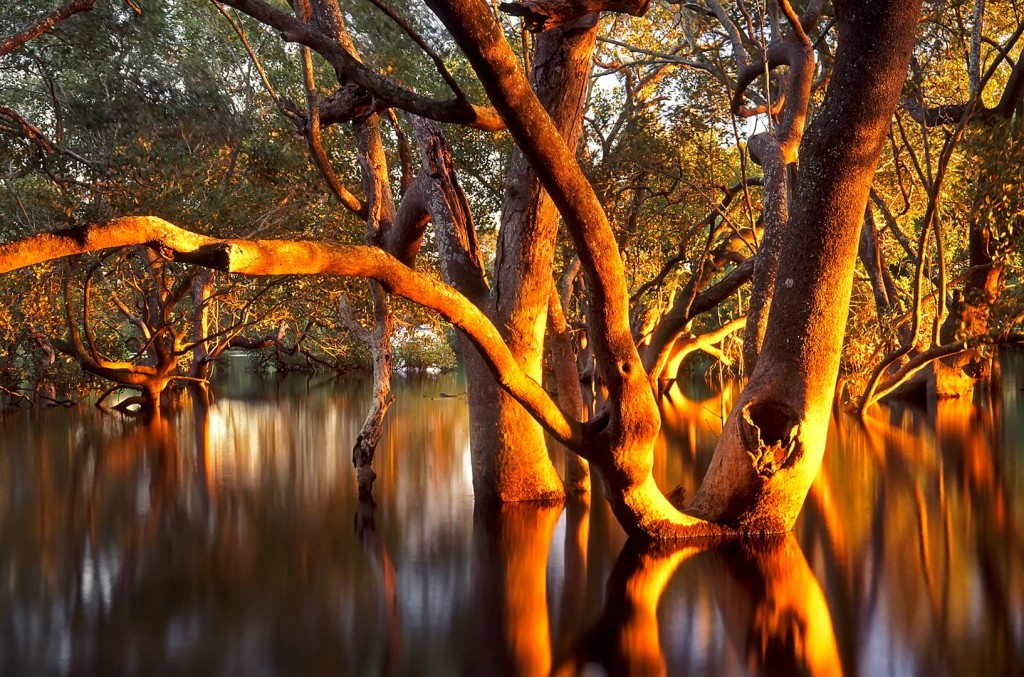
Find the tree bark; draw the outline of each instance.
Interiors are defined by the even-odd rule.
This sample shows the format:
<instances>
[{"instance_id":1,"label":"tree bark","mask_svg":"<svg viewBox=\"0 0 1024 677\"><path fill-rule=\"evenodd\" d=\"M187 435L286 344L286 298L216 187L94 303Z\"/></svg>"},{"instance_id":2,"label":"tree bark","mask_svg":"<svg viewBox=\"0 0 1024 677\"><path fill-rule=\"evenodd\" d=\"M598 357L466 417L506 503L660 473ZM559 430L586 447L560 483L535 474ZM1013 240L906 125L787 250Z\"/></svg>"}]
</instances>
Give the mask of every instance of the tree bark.
<instances>
[{"instance_id":1,"label":"tree bark","mask_svg":"<svg viewBox=\"0 0 1024 677\"><path fill-rule=\"evenodd\" d=\"M488 6L481 0L427 0L430 6L446 25L476 71L488 95L559 210L576 245L587 287L591 342L608 396L608 407L598 419L586 424L581 449L589 462L599 464L606 479L616 477L609 485L624 493L612 498L613 508L624 524L628 524L627 513L652 511L644 520L658 523L676 512L657 489L650 475L659 422L656 402L631 334L627 288L622 260L608 219L593 188L584 175L572 151L519 70L516 59Z\"/></svg>"},{"instance_id":2,"label":"tree bark","mask_svg":"<svg viewBox=\"0 0 1024 677\"><path fill-rule=\"evenodd\" d=\"M581 421L587 418L576 358L572 345L571 332L564 315L561 299L555 289L552 289L549 299L548 326L548 340L557 391L557 400L561 408L569 415ZM565 472L562 478L566 492L582 494L590 491L591 481L588 463L570 450L566 450Z\"/></svg>"},{"instance_id":3,"label":"tree bark","mask_svg":"<svg viewBox=\"0 0 1024 677\"><path fill-rule=\"evenodd\" d=\"M783 101L783 120L777 134L761 133L751 138L748 147L751 158L764 168L763 236L754 265L751 293L743 344L744 370L748 375L754 371L763 339L775 287L782 243L789 217L790 165L797 161L808 113L814 69L812 47L800 24L794 21L792 26L798 37L774 43L768 49L765 64L753 64L740 72L732 108L738 114L748 115L758 111L745 111L742 106L743 94L748 84L765 69L785 65L789 67L788 86Z\"/></svg>"},{"instance_id":4,"label":"tree bark","mask_svg":"<svg viewBox=\"0 0 1024 677\"><path fill-rule=\"evenodd\" d=\"M755 372L728 419L707 474L690 508L696 515L748 531L786 531L792 527L820 465L836 381L864 209L885 136L909 63L921 0L903 0L888 3L836 2L839 37L834 70L819 116L813 121L801 153L802 163L763 346Z\"/></svg>"},{"instance_id":5,"label":"tree bark","mask_svg":"<svg viewBox=\"0 0 1024 677\"><path fill-rule=\"evenodd\" d=\"M489 311L510 349L528 375L539 383L542 378L544 342L559 214L522 152L515 150L506 178ZM549 459L542 427L483 371L476 378L484 380L471 388L469 402L476 435L472 441L474 468L485 468L496 485L490 489L478 486L477 499L495 497L504 500L550 499L563 494L562 483ZM577 145L582 131L582 117L597 32L596 15L591 15L539 36L535 42L530 83L570 149ZM517 469L519 465L531 468L532 482Z\"/></svg>"}]
</instances>

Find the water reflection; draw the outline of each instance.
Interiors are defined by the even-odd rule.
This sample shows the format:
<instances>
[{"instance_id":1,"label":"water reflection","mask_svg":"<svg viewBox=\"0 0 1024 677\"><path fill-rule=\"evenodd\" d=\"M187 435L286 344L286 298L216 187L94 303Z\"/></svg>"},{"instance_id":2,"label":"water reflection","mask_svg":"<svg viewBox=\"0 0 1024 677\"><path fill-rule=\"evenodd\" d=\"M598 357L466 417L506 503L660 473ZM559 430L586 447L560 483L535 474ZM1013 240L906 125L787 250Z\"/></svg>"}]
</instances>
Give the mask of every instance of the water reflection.
<instances>
[{"instance_id":1,"label":"water reflection","mask_svg":"<svg viewBox=\"0 0 1024 677\"><path fill-rule=\"evenodd\" d=\"M1008 361L1002 398L980 407L944 402L925 412L895 408L861 426L843 418L832 429L825 465L794 533L783 538L653 547L626 541L601 496L555 505L476 506L472 503L465 401L438 396L463 388L455 377L402 383L378 455L377 507L358 502L348 446L362 420L369 385L340 380L230 381L213 402L187 401L168 417L144 424L85 409L17 413L0 420L0 674L87 673L572 674L600 669L609 674L1008 674L1024 666L1024 543L1019 528L1024 512L1024 421L1017 386L1024 362ZM691 387L673 393L655 463L659 484L692 493L710 457L734 391Z\"/></svg>"},{"instance_id":2,"label":"water reflection","mask_svg":"<svg viewBox=\"0 0 1024 677\"><path fill-rule=\"evenodd\" d=\"M548 674L551 668L551 651L546 574L549 548L557 521L562 510L562 504L521 503L504 505L479 505L474 516L473 553L473 596L478 618L473 628L471 648L465 668L466 673L486 675Z\"/></svg>"},{"instance_id":3,"label":"water reflection","mask_svg":"<svg viewBox=\"0 0 1024 677\"><path fill-rule=\"evenodd\" d=\"M629 542L623 549L609 577L602 616L584 633L555 672L559 674L576 674L599 667L607 674L659 675L668 673L658 612L667 585L674 576L699 576L714 593L716 608L732 650L742 658L744 669L754 674L804 674L835 675L843 673L826 599L793 534L777 537L729 541L664 544ZM707 615L698 622L709 623Z\"/></svg>"}]
</instances>

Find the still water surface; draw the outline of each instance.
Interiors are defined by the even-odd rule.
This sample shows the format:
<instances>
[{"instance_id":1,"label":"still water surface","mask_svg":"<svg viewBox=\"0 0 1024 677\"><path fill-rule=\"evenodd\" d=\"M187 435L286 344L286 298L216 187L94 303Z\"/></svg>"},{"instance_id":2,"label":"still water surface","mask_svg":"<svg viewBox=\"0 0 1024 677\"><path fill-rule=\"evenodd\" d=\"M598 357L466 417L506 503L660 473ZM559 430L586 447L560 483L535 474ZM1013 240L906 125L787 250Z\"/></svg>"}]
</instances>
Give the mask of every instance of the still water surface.
<instances>
[{"instance_id":1,"label":"still water surface","mask_svg":"<svg viewBox=\"0 0 1024 677\"><path fill-rule=\"evenodd\" d=\"M473 507L466 407L458 377L400 380L379 455L376 510L358 504L348 448L361 423L370 390L365 382L330 380L263 382L237 368L223 376L217 402L207 411L185 402L180 411L149 427L87 408L21 412L0 417L0 674L547 674L796 674L1006 674L1024 671L1024 422L1024 359L1006 361L1001 398L979 409L946 402L931 411L886 410L862 428L846 418L834 422L824 466L793 535L716 547L643 548L627 542L601 497L554 506ZM655 474L664 490L680 485L693 495L735 392L693 386L667 406Z\"/></svg>"}]
</instances>

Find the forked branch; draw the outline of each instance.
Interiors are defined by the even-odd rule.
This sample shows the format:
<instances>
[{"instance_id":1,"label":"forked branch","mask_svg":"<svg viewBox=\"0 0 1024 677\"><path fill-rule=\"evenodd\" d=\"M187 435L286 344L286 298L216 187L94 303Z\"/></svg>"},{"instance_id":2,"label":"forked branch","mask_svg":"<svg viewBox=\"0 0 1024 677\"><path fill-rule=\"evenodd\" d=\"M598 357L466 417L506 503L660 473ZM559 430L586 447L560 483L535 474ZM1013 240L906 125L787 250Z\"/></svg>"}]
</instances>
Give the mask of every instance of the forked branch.
<instances>
[{"instance_id":1,"label":"forked branch","mask_svg":"<svg viewBox=\"0 0 1024 677\"><path fill-rule=\"evenodd\" d=\"M425 117L444 122L462 124L488 131L497 131L504 128L504 123L493 109L470 104L458 97L446 100L435 100L412 91L367 67L335 40L303 22L291 14L260 0L225 0L224 3L237 9L280 32L285 41L301 43L318 52L336 69L385 104Z\"/></svg>"}]
</instances>

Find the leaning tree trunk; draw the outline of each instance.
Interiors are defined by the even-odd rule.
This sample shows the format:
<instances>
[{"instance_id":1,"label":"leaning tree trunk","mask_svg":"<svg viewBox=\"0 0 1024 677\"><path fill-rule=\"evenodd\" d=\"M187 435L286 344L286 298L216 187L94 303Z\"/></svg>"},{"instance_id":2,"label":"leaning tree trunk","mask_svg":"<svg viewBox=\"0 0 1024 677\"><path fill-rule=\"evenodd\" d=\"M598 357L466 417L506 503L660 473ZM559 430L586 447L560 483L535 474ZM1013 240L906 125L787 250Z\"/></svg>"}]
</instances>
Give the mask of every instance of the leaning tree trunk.
<instances>
[{"instance_id":1,"label":"leaning tree trunk","mask_svg":"<svg viewBox=\"0 0 1024 677\"><path fill-rule=\"evenodd\" d=\"M539 383L543 376L544 340L549 299L553 284L552 272L559 214L522 152L515 150L507 176L493 283L490 294L491 313L510 349L526 373ZM510 501L547 499L562 496L563 485L548 456L543 429L509 394L502 390L482 363L468 375L473 381L468 393L473 435L471 441L474 470L481 472L487 481L475 480L476 499ZM582 117L597 31L597 15L590 15L538 36L532 60L531 84L571 149L576 146L582 132ZM574 487L585 486L587 480L574 476Z\"/></svg>"},{"instance_id":2,"label":"leaning tree trunk","mask_svg":"<svg viewBox=\"0 0 1024 677\"><path fill-rule=\"evenodd\" d=\"M820 465L836 382L864 210L880 152L908 66L921 0L901 0L894 2L836 2L839 42L833 74L820 114L810 128L801 153L802 162L763 345L754 373L727 421L709 469L690 510L703 518L751 531L785 531L792 527Z\"/></svg>"},{"instance_id":3,"label":"leaning tree trunk","mask_svg":"<svg viewBox=\"0 0 1024 677\"><path fill-rule=\"evenodd\" d=\"M348 327L369 350L371 356L373 390L369 409L353 446L352 461L357 473L358 499L372 505L372 490L376 475L373 464L376 449L383 434L383 421L393 401L391 393L392 359L391 339L393 326L390 305L378 282L369 282L374 310L375 324L372 329L365 328L350 314L343 310L343 318Z\"/></svg>"},{"instance_id":4,"label":"leaning tree trunk","mask_svg":"<svg viewBox=\"0 0 1024 677\"><path fill-rule=\"evenodd\" d=\"M376 447L382 437L384 418L393 400L391 393L392 361L392 314L384 293L379 284L371 280L368 284L373 305L374 325L372 329L364 328L343 308L349 328L364 344L370 353L373 364L373 394L367 414L353 447L352 458L356 471L359 496L365 501L372 501L372 488L376 475L372 468ZM365 198L366 243L389 249L384 245L385 235L395 222L396 210L378 114L372 112L353 120L352 126L356 142ZM311 153L318 168L328 184L343 203L347 202L338 187L339 183L322 145L319 127L319 103L316 96L312 65L308 48L303 48L303 65L307 102L307 135ZM346 26L342 10L337 0L313 0L295 5L304 21L313 21L321 32L330 35L350 54L360 58ZM343 73L338 71L338 83L344 87L351 84Z\"/></svg>"},{"instance_id":5,"label":"leaning tree trunk","mask_svg":"<svg viewBox=\"0 0 1024 677\"><path fill-rule=\"evenodd\" d=\"M356 332L370 352L373 364L373 393L367 414L353 447L353 464L356 470L359 496L366 501L372 500L372 489L376 474L372 468L376 448L383 434L384 418L393 401L391 393L392 363L392 313L386 297L378 282L370 280L368 284L373 305L374 325L372 329ZM368 210L366 243L381 246L384 234L394 223L396 210L389 180L387 163L382 141L379 115L372 115L365 119L356 121L353 126L360 154L360 162ZM349 327L359 324L353 320Z\"/></svg>"}]
</instances>

